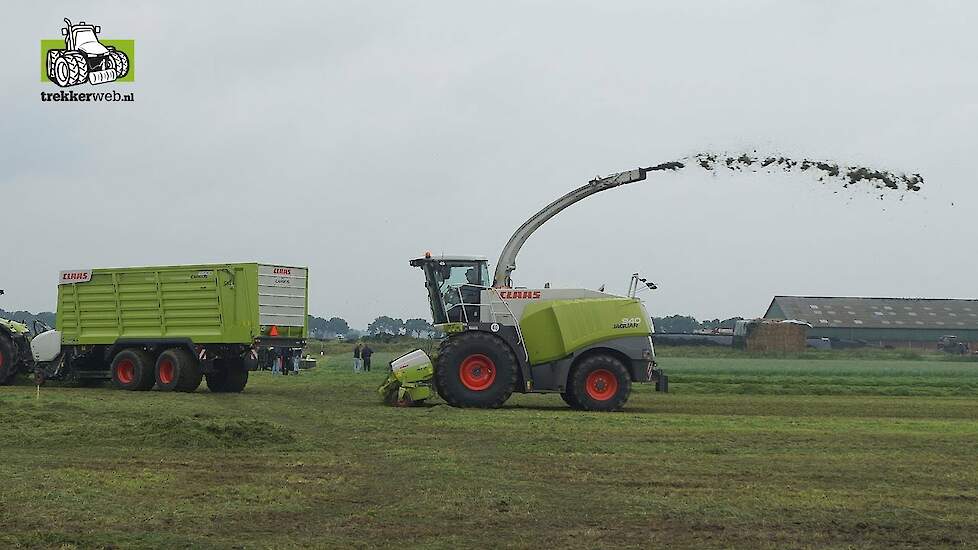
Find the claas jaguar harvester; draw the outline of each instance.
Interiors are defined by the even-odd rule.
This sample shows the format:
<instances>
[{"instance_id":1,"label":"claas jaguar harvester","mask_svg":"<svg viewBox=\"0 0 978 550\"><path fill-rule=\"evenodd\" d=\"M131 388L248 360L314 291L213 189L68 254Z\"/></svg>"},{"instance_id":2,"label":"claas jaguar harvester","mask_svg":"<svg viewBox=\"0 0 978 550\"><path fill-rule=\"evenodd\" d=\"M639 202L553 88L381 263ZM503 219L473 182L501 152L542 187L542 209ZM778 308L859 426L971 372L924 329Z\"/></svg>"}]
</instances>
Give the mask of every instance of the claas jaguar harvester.
<instances>
[{"instance_id":1,"label":"claas jaguar harvester","mask_svg":"<svg viewBox=\"0 0 978 550\"><path fill-rule=\"evenodd\" d=\"M665 390L666 378L657 368L651 336L653 328L645 308L635 294L642 280L635 274L627 296L618 296L591 289L514 288L511 277L519 250L533 232L563 209L595 193L645 179L647 172L659 168L642 168L596 179L551 203L524 223L510 239L501 254L491 280L486 258L473 256L434 256L429 253L409 263L423 270L434 324L448 335L440 345L434 364L420 349L391 362L391 375L379 391L387 401L403 404L421 401L432 395L432 389L450 405L461 407L499 407L515 392L530 393L558 392L566 403L576 409L604 411L620 409L626 404L633 383L656 382L657 389Z\"/></svg>"},{"instance_id":2,"label":"claas jaguar harvester","mask_svg":"<svg viewBox=\"0 0 978 550\"><path fill-rule=\"evenodd\" d=\"M298 356L307 336L307 268L242 262L224 264L72 270L59 273L56 328L33 337L31 345L38 383L48 379L73 379L81 382L111 379L116 387L129 390L195 391L204 377L211 392L241 392L247 384L249 371L258 367L259 350L272 359Z\"/></svg>"}]
</instances>

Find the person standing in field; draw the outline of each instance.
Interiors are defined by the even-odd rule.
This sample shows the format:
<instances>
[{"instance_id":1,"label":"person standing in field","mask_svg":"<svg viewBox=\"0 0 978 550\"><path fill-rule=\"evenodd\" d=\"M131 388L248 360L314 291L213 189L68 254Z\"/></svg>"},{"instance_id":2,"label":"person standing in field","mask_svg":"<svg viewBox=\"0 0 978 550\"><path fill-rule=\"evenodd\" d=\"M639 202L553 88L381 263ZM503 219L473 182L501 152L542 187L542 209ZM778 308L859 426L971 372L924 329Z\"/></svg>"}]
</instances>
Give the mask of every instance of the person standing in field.
<instances>
[{"instance_id":1,"label":"person standing in field","mask_svg":"<svg viewBox=\"0 0 978 550\"><path fill-rule=\"evenodd\" d=\"M363 368L364 372L370 372L370 362L373 351L366 343L361 351L361 353Z\"/></svg>"},{"instance_id":2,"label":"person standing in field","mask_svg":"<svg viewBox=\"0 0 978 550\"><path fill-rule=\"evenodd\" d=\"M353 352L353 356L354 372L361 372L362 368L362 361L361 357L362 349L362 343L357 342L354 348Z\"/></svg>"},{"instance_id":3,"label":"person standing in field","mask_svg":"<svg viewBox=\"0 0 978 550\"><path fill-rule=\"evenodd\" d=\"M281 373L281 358L279 353L272 349L270 352L272 359L272 374L277 375Z\"/></svg>"}]
</instances>

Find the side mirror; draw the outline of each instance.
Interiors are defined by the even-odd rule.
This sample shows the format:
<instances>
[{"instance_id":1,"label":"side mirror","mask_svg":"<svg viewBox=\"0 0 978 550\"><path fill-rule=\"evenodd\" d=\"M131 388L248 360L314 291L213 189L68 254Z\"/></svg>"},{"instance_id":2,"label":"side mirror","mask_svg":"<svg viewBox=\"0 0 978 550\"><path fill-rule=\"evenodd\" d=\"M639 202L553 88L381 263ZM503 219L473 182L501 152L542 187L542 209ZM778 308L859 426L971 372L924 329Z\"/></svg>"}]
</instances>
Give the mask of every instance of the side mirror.
<instances>
[{"instance_id":1,"label":"side mirror","mask_svg":"<svg viewBox=\"0 0 978 550\"><path fill-rule=\"evenodd\" d=\"M64 28L62 28L61 31L62 36L67 36L68 32L68 29Z\"/></svg>"},{"instance_id":2,"label":"side mirror","mask_svg":"<svg viewBox=\"0 0 978 550\"><path fill-rule=\"evenodd\" d=\"M101 32L100 26L95 26L94 28L94 32L97 34Z\"/></svg>"}]
</instances>

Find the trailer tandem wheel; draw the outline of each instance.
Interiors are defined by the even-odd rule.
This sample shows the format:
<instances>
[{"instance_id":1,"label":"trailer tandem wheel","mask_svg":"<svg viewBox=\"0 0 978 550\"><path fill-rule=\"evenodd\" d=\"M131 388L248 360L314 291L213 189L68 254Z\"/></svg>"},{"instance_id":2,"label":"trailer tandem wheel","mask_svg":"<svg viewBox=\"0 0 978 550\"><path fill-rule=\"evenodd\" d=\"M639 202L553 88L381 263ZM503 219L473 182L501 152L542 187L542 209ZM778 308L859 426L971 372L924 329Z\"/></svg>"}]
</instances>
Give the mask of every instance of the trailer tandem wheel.
<instances>
[{"instance_id":1,"label":"trailer tandem wheel","mask_svg":"<svg viewBox=\"0 0 978 550\"><path fill-rule=\"evenodd\" d=\"M156 381L154 373L155 369L155 363L149 353L141 349L134 349L130 348L118 352L113 359L111 366L112 381L117 388L138 391L145 391L151 389Z\"/></svg>"},{"instance_id":2,"label":"trailer tandem wheel","mask_svg":"<svg viewBox=\"0 0 978 550\"><path fill-rule=\"evenodd\" d=\"M205 375L207 387L212 393L241 393L247 384L249 376L249 372L245 367L244 360L240 358L223 358L215 361L216 370Z\"/></svg>"},{"instance_id":3,"label":"trailer tandem wheel","mask_svg":"<svg viewBox=\"0 0 978 550\"><path fill-rule=\"evenodd\" d=\"M203 377L198 360L185 348L171 348L162 352L156 361L155 370L156 383L160 390L168 391L194 392L199 386Z\"/></svg>"}]
</instances>

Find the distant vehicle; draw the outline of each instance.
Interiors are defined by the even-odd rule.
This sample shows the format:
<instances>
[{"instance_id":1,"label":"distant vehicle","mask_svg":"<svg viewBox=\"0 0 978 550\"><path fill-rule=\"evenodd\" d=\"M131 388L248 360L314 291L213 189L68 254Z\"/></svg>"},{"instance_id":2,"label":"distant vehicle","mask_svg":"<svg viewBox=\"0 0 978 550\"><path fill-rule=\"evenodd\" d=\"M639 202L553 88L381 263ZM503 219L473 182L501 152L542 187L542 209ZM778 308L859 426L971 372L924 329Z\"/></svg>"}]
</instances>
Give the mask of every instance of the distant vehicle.
<instances>
[{"instance_id":1,"label":"distant vehicle","mask_svg":"<svg viewBox=\"0 0 978 550\"><path fill-rule=\"evenodd\" d=\"M195 392L204 377L211 392L241 392L247 384L249 371L259 366L259 349L270 351L269 358L298 356L307 336L307 268L252 263L194 265L77 270L60 272L56 329L37 334L30 343L38 385L48 379L110 380L120 389L143 391L156 387L163 391Z\"/></svg>"},{"instance_id":2,"label":"distant vehicle","mask_svg":"<svg viewBox=\"0 0 978 550\"><path fill-rule=\"evenodd\" d=\"M0 385L11 383L17 373L30 367L30 344L28 327L22 323L0 318ZM0 295L4 294L4 290L0 290Z\"/></svg>"},{"instance_id":3,"label":"distant vehicle","mask_svg":"<svg viewBox=\"0 0 978 550\"><path fill-rule=\"evenodd\" d=\"M958 337L951 335L944 335L938 341L938 350L949 354L960 355L966 355L970 353L970 347L968 343L958 341Z\"/></svg>"},{"instance_id":4,"label":"distant vehicle","mask_svg":"<svg viewBox=\"0 0 978 550\"><path fill-rule=\"evenodd\" d=\"M347 339L346 338L344 335L340 334L339 334L337 335L336 335L335 339L339 341L343 341Z\"/></svg>"}]
</instances>

